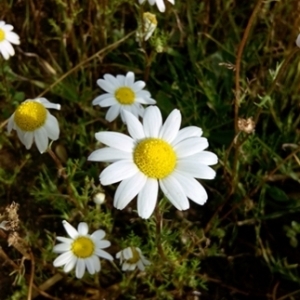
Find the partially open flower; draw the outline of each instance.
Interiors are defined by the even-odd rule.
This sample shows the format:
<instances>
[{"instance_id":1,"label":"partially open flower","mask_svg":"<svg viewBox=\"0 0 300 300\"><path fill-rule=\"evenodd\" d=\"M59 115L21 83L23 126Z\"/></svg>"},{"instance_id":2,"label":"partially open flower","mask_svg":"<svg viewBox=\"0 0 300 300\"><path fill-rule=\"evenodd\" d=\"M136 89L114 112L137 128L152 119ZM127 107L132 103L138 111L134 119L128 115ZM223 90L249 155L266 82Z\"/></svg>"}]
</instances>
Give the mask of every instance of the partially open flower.
<instances>
[{"instance_id":1,"label":"partially open flower","mask_svg":"<svg viewBox=\"0 0 300 300\"><path fill-rule=\"evenodd\" d=\"M58 236L57 240L63 243L54 246L53 252L61 254L54 260L53 264L56 268L64 265L64 272L70 272L75 266L76 270L75 273L77 278L82 278L86 268L90 275L100 271L101 267L99 257L101 257L109 260L113 260L113 257L108 253L102 249L109 247L111 243L107 240L103 240L105 233L103 230L98 230L89 236L88 231L88 227L87 223L81 222L78 226L78 231L66 221L63 221L63 225L70 238L67 238Z\"/></svg>"},{"instance_id":2,"label":"partially open flower","mask_svg":"<svg viewBox=\"0 0 300 300\"><path fill-rule=\"evenodd\" d=\"M116 258L120 260L120 264L122 264L122 270L125 271L132 271L136 269L137 266L139 270L144 271L146 266L151 264L143 255L141 251L138 247L127 247L116 254Z\"/></svg>"},{"instance_id":3,"label":"partially open flower","mask_svg":"<svg viewBox=\"0 0 300 300\"><path fill-rule=\"evenodd\" d=\"M150 13L151 12L145 12L143 15L143 23L138 30L136 34L136 37L137 41L141 43L142 40L146 41L151 37L157 26L157 20L155 15Z\"/></svg>"},{"instance_id":4,"label":"partially open flower","mask_svg":"<svg viewBox=\"0 0 300 300\"><path fill-rule=\"evenodd\" d=\"M54 104L50 102L44 98L38 98L31 100L27 100L20 104L17 108L13 115L9 118L8 125L8 132L10 133L12 129L16 130L19 138L26 148L30 149L34 140L36 144L38 149L41 153L45 152L48 146L48 137L52 140L57 140L59 136L59 127L57 119L52 115L48 112L47 108L50 108L59 110L61 106L58 104Z\"/></svg>"},{"instance_id":5,"label":"partially open flower","mask_svg":"<svg viewBox=\"0 0 300 300\"><path fill-rule=\"evenodd\" d=\"M0 52L4 58L5 60L9 59L9 57L15 55L15 51L11 44L19 45L20 43L20 39L18 35L16 33L12 32L13 28L13 26L5 23L4 21L0 21Z\"/></svg>"}]
</instances>

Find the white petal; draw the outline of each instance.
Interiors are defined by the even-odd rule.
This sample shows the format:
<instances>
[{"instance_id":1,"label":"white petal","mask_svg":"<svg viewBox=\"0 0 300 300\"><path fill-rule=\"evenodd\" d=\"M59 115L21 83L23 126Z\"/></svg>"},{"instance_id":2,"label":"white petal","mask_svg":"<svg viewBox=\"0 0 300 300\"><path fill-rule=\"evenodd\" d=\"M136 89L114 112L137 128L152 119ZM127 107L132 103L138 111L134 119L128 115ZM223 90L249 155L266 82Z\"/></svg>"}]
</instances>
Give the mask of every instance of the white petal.
<instances>
[{"instance_id":1,"label":"white petal","mask_svg":"<svg viewBox=\"0 0 300 300\"><path fill-rule=\"evenodd\" d=\"M60 131L59 129L59 125L57 119L47 111L47 119L45 125L44 125L47 132L48 137L52 140L57 140L59 136Z\"/></svg>"},{"instance_id":2,"label":"white petal","mask_svg":"<svg viewBox=\"0 0 300 300\"><path fill-rule=\"evenodd\" d=\"M134 100L139 103L148 105L152 105L156 104L156 101L154 99L150 98L145 98L147 99L139 97Z\"/></svg>"},{"instance_id":3,"label":"white petal","mask_svg":"<svg viewBox=\"0 0 300 300\"><path fill-rule=\"evenodd\" d=\"M125 81L125 85L131 87L134 83L135 77L133 72L129 72L126 74Z\"/></svg>"},{"instance_id":4,"label":"white petal","mask_svg":"<svg viewBox=\"0 0 300 300\"><path fill-rule=\"evenodd\" d=\"M110 93L107 93L103 94L99 96L96 97L92 102L93 105L99 105L100 103L101 102L106 99L111 98L112 98L112 95Z\"/></svg>"},{"instance_id":5,"label":"white petal","mask_svg":"<svg viewBox=\"0 0 300 300\"><path fill-rule=\"evenodd\" d=\"M134 140L130 137L124 134L116 132L99 132L95 134L96 139L102 143L113 148L132 153L133 150L135 146Z\"/></svg>"},{"instance_id":6,"label":"white petal","mask_svg":"<svg viewBox=\"0 0 300 300\"><path fill-rule=\"evenodd\" d=\"M145 136L142 124L141 123L134 115L128 112L124 111L124 115L126 120L127 128L129 133L134 140L144 139L145 137Z\"/></svg>"},{"instance_id":7,"label":"white petal","mask_svg":"<svg viewBox=\"0 0 300 300\"><path fill-rule=\"evenodd\" d=\"M162 123L162 118L161 113L157 106L151 106L147 108L146 107L143 119L143 123L145 135L147 137L158 137L161 129Z\"/></svg>"},{"instance_id":8,"label":"white petal","mask_svg":"<svg viewBox=\"0 0 300 300\"><path fill-rule=\"evenodd\" d=\"M80 222L78 225L78 234L81 235L87 235L88 231L88 227L87 223L83 222Z\"/></svg>"},{"instance_id":9,"label":"white petal","mask_svg":"<svg viewBox=\"0 0 300 300\"><path fill-rule=\"evenodd\" d=\"M185 210L189 208L189 202L187 198L181 185L174 176L171 175L159 181L160 185L161 188L164 194L175 207L179 210Z\"/></svg>"},{"instance_id":10,"label":"white petal","mask_svg":"<svg viewBox=\"0 0 300 300\"><path fill-rule=\"evenodd\" d=\"M138 266L139 270L144 271L145 269L145 267L142 261L140 259L137 263L137 268Z\"/></svg>"},{"instance_id":11,"label":"white petal","mask_svg":"<svg viewBox=\"0 0 300 300\"><path fill-rule=\"evenodd\" d=\"M113 260L113 258L109 253L105 251L100 249L96 249L95 252L96 256L97 254L98 256L111 261Z\"/></svg>"},{"instance_id":12,"label":"white petal","mask_svg":"<svg viewBox=\"0 0 300 300\"><path fill-rule=\"evenodd\" d=\"M99 258L95 256L94 263L94 267L96 272L99 272L101 269L100 259Z\"/></svg>"},{"instance_id":13,"label":"white petal","mask_svg":"<svg viewBox=\"0 0 300 300\"><path fill-rule=\"evenodd\" d=\"M23 136L23 137L25 144L26 149L30 149L32 145L34 137L34 133L30 131L31 132L25 132Z\"/></svg>"},{"instance_id":14,"label":"white petal","mask_svg":"<svg viewBox=\"0 0 300 300\"><path fill-rule=\"evenodd\" d=\"M112 94L114 94L115 91L117 87L113 86L108 80L99 79L98 81L97 79L97 83L103 90Z\"/></svg>"},{"instance_id":15,"label":"white petal","mask_svg":"<svg viewBox=\"0 0 300 300\"><path fill-rule=\"evenodd\" d=\"M106 114L106 115L105 119L110 122L111 122L117 118L117 117L120 113L121 106L118 104L114 105L112 105L108 110Z\"/></svg>"},{"instance_id":16,"label":"white petal","mask_svg":"<svg viewBox=\"0 0 300 300\"><path fill-rule=\"evenodd\" d=\"M170 3L174 5L175 4L175 0L168 0Z\"/></svg>"},{"instance_id":17,"label":"white petal","mask_svg":"<svg viewBox=\"0 0 300 300\"><path fill-rule=\"evenodd\" d=\"M74 238L78 237L78 233L76 229L70 224L66 221L65 220L62 222L65 229L68 235L73 239L76 239Z\"/></svg>"},{"instance_id":18,"label":"white petal","mask_svg":"<svg viewBox=\"0 0 300 300\"><path fill-rule=\"evenodd\" d=\"M203 133L202 129L198 127L194 126L189 126L179 130L179 131L176 137L172 143L173 147L181 141L191 137L201 137Z\"/></svg>"},{"instance_id":19,"label":"white petal","mask_svg":"<svg viewBox=\"0 0 300 300\"><path fill-rule=\"evenodd\" d=\"M118 103L115 98L111 97L109 98L107 98L98 103L99 106L102 107L107 107L115 105L119 104Z\"/></svg>"},{"instance_id":20,"label":"white petal","mask_svg":"<svg viewBox=\"0 0 300 300\"><path fill-rule=\"evenodd\" d=\"M48 136L45 128L43 127L40 128L33 132L35 133L34 134L35 142L37 147L41 154L47 150L48 144Z\"/></svg>"},{"instance_id":21,"label":"white petal","mask_svg":"<svg viewBox=\"0 0 300 300\"><path fill-rule=\"evenodd\" d=\"M216 154L208 151L203 151L199 153L198 153L187 158L187 160L192 161L196 161L199 163L201 163L207 165L214 165L218 163L218 158Z\"/></svg>"},{"instance_id":22,"label":"white petal","mask_svg":"<svg viewBox=\"0 0 300 300\"><path fill-rule=\"evenodd\" d=\"M11 57L12 56L15 54L15 51L11 44L11 43L6 40L4 40L3 42L2 40L1 47L5 47L5 49L8 53Z\"/></svg>"},{"instance_id":23,"label":"white petal","mask_svg":"<svg viewBox=\"0 0 300 300\"><path fill-rule=\"evenodd\" d=\"M156 4L160 12L165 12L165 7L164 0L156 0Z\"/></svg>"},{"instance_id":24,"label":"white petal","mask_svg":"<svg viewBox=\"0 0 300 300\"><path fill-rule=\"evenodd\" d=\"M61 109L61 105L60 104L52 103L45 98L37 98L31 101L36 101L41 103L47 108L59 110Z\"/></svg>"},{"instance_id":25,"label":"white petal","mask_svg":"<svg viewBox=\"0 0 300 300\"><path fill-rule=\"evenodd\" d=\"M117 79L118 77L117 75L117 78L110 74L106 74L103 76L105 80L109 82L112 86L117 87L119 86L119 80Z\"/></svg>"},{"instance_id":26,"label":"white petal","mask_svg":"<svg viewBox=\"0 0 300 300\"><path fill-rule=\"evenodd\" d=\"M73 269L77 262L77 258L75 256L67 262L64 267L64 272L68 273L69 272Z\"/></svg>"},{"instance_id":27,"label":"white petal","mask_svg":"<svg viewBox=\"0 0 300 300\"><path fill-rule=\"evenodd\" d=\"M96 150L89 155L88 160L90 161L113 162L124 159L124 160L128 160L132 159L132 153L127 152L109 147L104 147L106 148L103 148Z\"/></svg>"},{"instance_id":28,"label":"white petal","mask_svg":"<svg viewBox=\"0 0 300 300\"><path fill-rule=\"evenodd\" d=\"M55 267L59 267L67 263L73 259L73 253L71 251L67 251L69 252L66 252L60 255L54 260L53 264Z\"/></svg>"},{"instance_id":29,"label":"white petal","mask_svg":"<svg viewBox=\"0 0 300 300\"><path fill-rule=\"evenodd\" d=\"M145 175L140 172L138 172L138 173L131 177L121 182L116 191L114 199L114 206L118 209L124 209L133 198L138 194L145 184L147 179Z\"/></svg>"},{"instance_id":30,"label":"white petal","mask_svg":"<svg viewBox=\"0 0 300 300\"><path fill-rule=\"evenodd\" d=\"M143 81L138 81L136 82L131 86L135 93L136 91L136 93L139 92L145 87L146 83Z\"/></svg>"},{"instance_id":31,"label":"white petal","mask_svg":"<svg viewBox=\"0 0 300 300\"><path fill-rule=\"evenodd\" d=\"M179 110L178 109L174 109L171 113L166 120L159 133L159 137L166 141L170 143L175 139L178 133L181 123L181 114Z\"/></svg>"},{"instance_id":32,"label":"white petal","mask_svg":"<svg viewBox=\"0 0 300 300\"><path fill-rule=\"evenodd\" d=\"M186 159L182 159L184 160L178 160L177 162L176 169L181 172L187 173L188 175L196 178L205 179L214 179L216 174L216 172L211 168L206 165L199 163L196 161L190 161Z\"/></svg>"},{"instance_id":33,"label":"white petal","mask_svg":"<svg viewBox=\"0 0 300 300\"><path fill-rule=\"evenodd\" d=\"M100 240L102 240L105 235L105 231L101 230L97 230L92 234L91 235L91 236L95 241Z\"/></svg>"},{"instance_id":34,"label":"white petal","mask_svg":"<svg viewBox=\"0 0 300 300\"><path fill-rule=\"evenodd\" d=\"M200 205L202 205L206 202L208 197L206 192L202 185L195 179L193 177L182 174L179 172L174 172L173 175L181 185L187 197L189 198L196 203Z\"/></svg>"},{"instance_id":35,"label":"white petal","mask_svg":"<svg viewBox=\"0 0 300 300\"><path fill-rule=\"evenodd\" d=\"M178 159L179 159L193 155L200 152L208 147L208 142L206 138L196 137L193 137L185 139L177 144L174 148L176 152Z\"/></svg>"},{"instance_id":36,"label":"white petal","mask_svg":"<svg viewBox=\"0 0 300 300\"><path fill-rule=\"evenodd\" d=\"M93 257L90 257L86 259L85 260L86 267L88 272L93 275L94 273L95 275L94 261ZM99 260L98 257L97 259Z\"/></svg>"},{"instance_id":37,"label":"white petal","mask_svg":"<svg viewBox=\"0 0 300 300\"><path fill-rule=\"evenodd\" d=\"M56 239L61 242L67 244L71 245L69 244L73 243L73 239L68 238L59 236L57 236Z\"/></svg>"},{"instance_id":38,"label":"white petal","mask_svg":"<svg viewBox=\"0 0 300 300\"><path fill-rule=\"evenodd\" d=\"M63 253L71 250L70 244L62 243L60 244L58 244L53 247L53 252L58 253Z\"/></svg>"},{"instance_id":39,"label":"white petal","mask_svg":"<svg viewBox=\"0 0 300 300\"><path fill-rule=\"evenodd\" d=\"M12 131L14 123L14 112L13 115L12 114L8 121L7 128L9 134L11 131Z\"/></svg>"},{"instance_id":40,"label":"white petal","mask_svg":"<svg viewBox=\"0 0 300 300\"><path fill-rule=\"evenodd\" d=\"M75 273L77 278L80 279L82 278L85 272L85 263L84 259L80 258L78 258L76 266L76 270Z\"/></svg>"},{"instance_id":41,"label":"white petal","mask_svg":"<svg viewBox=\"0 0 300 300\"><path fill-rule=\"evenodd\" d=\"M100 175L100 180L102 185L107 185L115 183L123 180L135 175L135 174L140 173L139 169L138 168L133 162L133 161L122 160L120 161L114 162L114 163L104 169Z\"/></svg>"},{"instance_id":42,"label":"white petal","mask_svg":"<svg viewBox=\"0 0 300 300\"><path fill-rule=\"evenodd\" d=\"M157 200L158 192L158 183L157 179L147 178L147 181L143 188L140 192L138 196L138 204L137 202L138 213L140 217L145 219L149 218L152 214L155 208Z\"/></svg>"},{"instance_id":43,"label":"white petal","mask_svg":"<svg viewBox=\"0 0 300 300\"><path fill-rule=\"evenodd\" d=\"M111 242L107 240L96 240L95 243L97 248L99 248L103 249L107 248L111 246Z\"/></svg>"}]
</instances>

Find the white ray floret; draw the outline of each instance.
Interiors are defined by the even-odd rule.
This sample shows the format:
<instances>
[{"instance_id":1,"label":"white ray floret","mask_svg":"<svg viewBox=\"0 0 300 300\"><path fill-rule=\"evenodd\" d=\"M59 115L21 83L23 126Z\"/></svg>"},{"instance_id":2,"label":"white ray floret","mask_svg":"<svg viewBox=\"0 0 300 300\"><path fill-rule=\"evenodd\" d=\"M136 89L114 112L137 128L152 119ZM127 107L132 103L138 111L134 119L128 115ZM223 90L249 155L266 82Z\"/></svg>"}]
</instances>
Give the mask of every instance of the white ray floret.
<instances>
[{"instance_id":1,"label":"white ray floret","mask_svg":"<svg viewBox=\"0 0 300 300\"><path fill-rule=\"evenodd\" d=\"M165 12L166 6L165 8L164 0L148 0L149 4L152 5L156 4L160 12ZM170 3L174 5L175 4L175 0L168 0ZM139 4L141 4L145 2L147 0L139 0Z\"/></svg>"},{"instance_id":2,"label":"white ray floret","mask_svg":"<svg viewBox=\"0 0 300 300\"><path fill-rule=\"evenodd\" d=\"M44 98L37 98L32 100L30 99L25 101L18 106L16 110L13 114L9 119L8 124L8 132L10 133L12 129L16 130L19 138L26 148L30 149L34 141L38 149L41 153L46 152L48 145L48 139L57 140L59 136L59 125L57 120L54 116L50 114L47 108L60 110L61 107L60 104L55 104L50 102Z\"/></svg>"},{"instance_id":3,"label":"white ray floret","mask_svg":"<svg viewBox=\"0 0 300 300\"><path fill-rule=\"evenodd\" d=\"M127 247L116 254L116 258L120 260L120 264L122 265L122 270L125 271L132 271L136 269L136 266L139 270L143 271L145 270L145 266L150 265L150 261L145 258L141 251L138 247Z\"/></svg>"},{"instance_id":4,"label":"white ray floret","mask_svg":"<svg viewBox=\"0 0 300 300\"><path fill-rule=\"evenodd\" d=\"M12 44L19 45L20 43L20 39L18 35L11 30L13 30L13 26L9 24L6 24L4 21L0 21L0 52L5 60L7 60L16 53L15 52L15 51L12 45Z\"/></svg>"},{"instance_id":5,"label":"white ray floret","mask_svg":"<svg viewBox=\"0 0 300 300\"><path fill-rule=\"evenodd\" d=\"M190 206L188 198L198 204L203 205L207 199L207 194L204 188L195 178L204 179L214 179L216 172L209 166L218 163L218 157L213 152L203 151L209 146L206 138L201 137L202 131L200 127L191 126L179 130L181 123L181 114L179 110L174 109L163 124L160 110L155 105L146 108L142 124L132 113L124 112L128 131L130 136L115 132L99 132L95 134L97 140L108 146L94 151L87 159L91 161L112 162L112 164L105 168L100 175L100 181L102 185L109 185L121 181L114 196L114 206L118 209L124 209L137 194L137 207L139 216L146 218L150 217L156 205L159 186L164 194L178 210L186 210Z\"/></svg>"},{"instance_id":6,"label":"white ray floret","mask_svg":"<svg viewBox=\"0 0 300 300\"><path fill-rule=\"evenodd\" d=\"M135 81L135 76L133 72L128 72L126 76L122 75L118 75L115 77L109 74L104 74L104 79L98 79L97 83L106 93L95 98L92 103L94 105L98 105L101 107L110 107L107 112L106 116L106 120L110 122L116 119L118 115L121 115L122 120L125 122L123 112L128 111L137 117L143 116L144 110L143 105L149 105L157 103L155 100L151 98L151 94L147 91L143 90L146 85L144 81Z\"/></svg>"},{"instance_id":7,"label":"white ray floret","mask_svg":"<svg viewBox=\"0 0 300 300\"><path fill-rule=\"evenodd\" d=\"M67 238L58 236L57 240L62 242L53 247L53 252L61 254L54 260L53 264L56 268L64 265L64 272L70 272L75 266L75 274L78 279L82 278L86 270L91 274L94 274L100 271L101 266L99 257L112 261L113 257L108 253L102 249L109 247L111 244L108 240L104 240L105 232L102 230L98 230L90 235L88 233L88 225L84 222L79 223L77 230L66 221L63 221L63 225L70 238Z\"/></svg>"}]
</instances>

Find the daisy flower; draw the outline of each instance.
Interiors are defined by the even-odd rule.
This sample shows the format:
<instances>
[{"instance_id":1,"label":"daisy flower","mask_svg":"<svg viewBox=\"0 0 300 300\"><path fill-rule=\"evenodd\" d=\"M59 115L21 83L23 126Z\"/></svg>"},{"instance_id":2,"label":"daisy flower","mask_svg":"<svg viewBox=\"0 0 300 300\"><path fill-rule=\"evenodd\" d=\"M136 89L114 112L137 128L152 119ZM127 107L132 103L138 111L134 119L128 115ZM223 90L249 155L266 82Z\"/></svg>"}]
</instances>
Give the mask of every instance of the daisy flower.
<instances>
[{"instance_id":1,"label":"daisy flower","mask_svg":"<svg viewBox=\"0 0 300 300\"><path fill-rule=\"evenodd\" d=\"M181 123L181 112L175 108L171 113L163 125L160 111L155 105L146 108L142 124L134 115L128 112L124 112L128 131L131 137L117 132L99 132L95 134L97 140L108 146L93 152L87 159L91 161L112 162L113 164L104 169L100 175L100 181L102 185L107 185L122 181L116 191L114 198L114 206L118 209L123 209L137 195L137 208L139 216L143 218L149 218L154 210L157 200L159 186L164 194L178 210L186 210L190 206L188 198L202 206L207 200L207 192L195 178L208 179L213 179L216 173L209 165L217 164L218 158L213 152L202 151L208 147L208 142L206 138L201 137L203 131L198 127L192 126L179 130Z\"/></svg>"},{"instance_id":2,"label":"daisy flower","mask_svg":"<svg viewBox=\"0 0 300 300\"><path fill-rule=\"evenodd\" d=\"M166 9L164 2L164 0L148 0L149 4L152 5L156 4L160 12L165 12L165 7ZM174 5L175 4L175 0L168 0L170 3ZM145 0L139 0L140 5L141 4L145 2Z\"/></svg>"},{"instance_id":3,"label":"daisy flower","mask_svg":"<svg viewBox=\"0 0 300 300\"><path fill-rule=\"evenodd\" d=\"M63 225L70 238L67 238L59 236L55 238L62 243L54 246L53 251L61 254L54 260L53 264L56 268L64 265L64 272L70 272L75 266L75 273L77 278L82 278L86 268L90 275L100 271L101 268L99 256L100 257L113 261L113 257L108 253L102 249L109 247L112 244L107 240L103 240L105 233L103 230L98 230L89 236L88 231L88 225L84 222L79 223L77 230L64 219Z\"/></svg>"},{"instance_id":4,"label":"daisy flower","mask_svg":"<svg viewBox=\"0 0 300 300\"><path fill-rule=\"evenodd\" d=\"M122 266L122 271L132 271L136 269L137 266L139 270L144 271L146 266L151 264L143 255L141 251L138 247L127 247L116 254L116 259L120 259L120 263Z\"/></svg>"},{"instance_id":5,"label":"daisy flower","mask_svg":"<svg viewBox=\"0 0 300 300\"><path fill-rule=\"evenodd\" d=\"M8 132L10 133L12 129L16 130L19 138L26 148L30 149L34 140L38 149L41 153L45 152L48 146L48 137L52 140L57 140L59 136L59 127L57 119L52 115L48 112L47 108L50 108L60 110L61 106L50 102L44 98L38 98L31 100L27 100L20 104L17 108L13 115L9 118L8 123Z\"/></svg>"},{"instance_id":6,"label":"daisy flower","mask_svg":"<svg viewBox=\"0 0 300 300\"><path fill-rule=\"evenodd\" d=\"M106 120L110 122L116 119L119 113L124 123L124 118L123 111L129 111L137 117L139 116L143 116L144 110L142 103L147 105L156 103L156 101L151 98L151 94L147 91L142 89L146 86L144 81L135 81L135 76L133 72L128 72L126 76L122 75L118 75L115 77L109 74L105 74L103 79L97 80L97 83L106 93L95 98L92 103L101 107L110 107L106 115Z\"/></svg>"},{"instance_id":7,"label":"daisy flower","mask_svg":"<svg viewBox=\"0 0 300 300\"><path fill-rule=\"evenodd\" d=\"M5 60L9 59L9 57L14 55L15 53L14 49L11 44L19 45L20 44L20 40L19 36L16 33L12 32L13 28L13 26L5 23L4 21L0 21L0 51Z\"/></svg>"}]
</instances>

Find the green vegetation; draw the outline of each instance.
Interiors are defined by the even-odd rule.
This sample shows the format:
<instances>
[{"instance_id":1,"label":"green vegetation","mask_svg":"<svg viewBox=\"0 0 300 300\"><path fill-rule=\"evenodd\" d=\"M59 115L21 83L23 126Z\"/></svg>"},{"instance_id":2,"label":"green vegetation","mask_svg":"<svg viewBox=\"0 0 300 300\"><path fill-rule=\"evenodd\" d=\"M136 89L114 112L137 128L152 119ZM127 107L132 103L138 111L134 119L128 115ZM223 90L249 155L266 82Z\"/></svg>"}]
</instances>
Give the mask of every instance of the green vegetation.
<instances>
[{"instance_id":1,"label":"green vegetation","mask_svg":"<svg viewBox=\"0 0 300 300\"><path fill-rule=\"evenodd\" d=\"M295 42L300 26L298 1L177 0L174 6L166 2L166 13L160 13L156 6L139 5L137 0L40 1L28 0L1 0L1 19L14 26L14 31L20 36L21 44L15 48L17 54L7 61L0 58L0 221L7 220L11 222L7 231L0 229L0 300L45 299L127 299L171 299L267 299L271 300L300 299L299 251L300 225L300 166L299 149L300 57ZM99 186L99 174L106 165L87 161L87 157L99 147L94 135L98 131L117 131L125 133L126 129L120 118L110 124L105 120L106 108L92 107L92 99L103 93L95 82L105 74L125 74L129 71L134 72L137 79L146 81L149 91L166 118L175 107L181 110L183 127L193 125L201 127L209 142L209 150L218 155L219 163L213 167L218 173L214 180L200 180L210 196L203 207L192 203L189 210L179 211L166 200L161 198L153 215L147 221L139 218L136 211L136 200L123 210L114 209L113 202L116 185ZM144 271L122 272L118 260L110 262L101 258L101 272L94 275L87 274L80 280L76 278L73 271L67 274L52 265L57 255L53 251L56 236L66 236L61 220L66 220L76 227L79 222L88 222L91 232L102 228L113 245L105 250L113 256L124 247L137 246L151 263ZM51 144L52 153L40 154L35 145L27 151L15 133L7 134L7 120L23 100L35 98L42 95L52 102L61 104L61 111L50 111L59 120L60 138ZM135 30L141 22L144 10L156 14L158 26L150 40L139 45L135 38ZM106 192L105 204L96 205L92 198L100 191Z\"/></svg>"}]
</instances>

